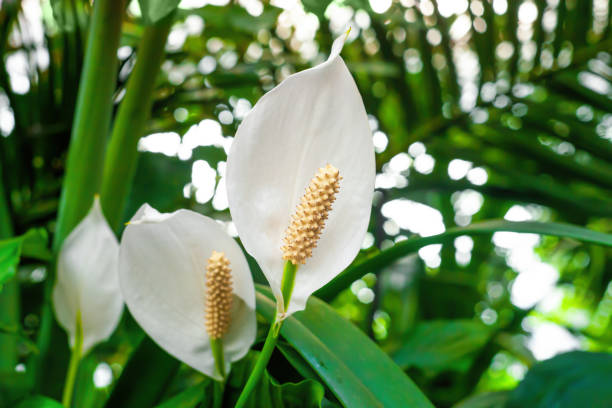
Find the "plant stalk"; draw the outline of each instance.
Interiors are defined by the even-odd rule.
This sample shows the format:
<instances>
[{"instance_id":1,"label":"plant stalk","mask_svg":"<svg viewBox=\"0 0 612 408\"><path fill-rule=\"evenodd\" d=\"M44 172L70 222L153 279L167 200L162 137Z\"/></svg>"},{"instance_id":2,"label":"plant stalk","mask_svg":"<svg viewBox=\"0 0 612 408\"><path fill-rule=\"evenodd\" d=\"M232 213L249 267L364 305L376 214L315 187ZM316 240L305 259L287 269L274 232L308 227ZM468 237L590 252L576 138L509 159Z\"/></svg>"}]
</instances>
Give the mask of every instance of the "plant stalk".
<instances>
[{"instance_id":1,"label":"plant stalk","mask_svg":"<svg viewBox=\"0 0 612 408\"><path fill-rule=\"evenodd\" d=\"M290 260L285 263L281 284L281 291L283 298L283 309L279 310L278 304L275 319L270 328L263 347L254 368L249 377L245 386L240 395L235 407L237 408L244 407L248 400L250 395L259 382L275 348L285 314L288 308L295 282L295 278L299 265L295 265Z\"/></svg>"},{"instance_id":2,"label":"plant stalk","mask_svg":"<svg viewBox=\"0 0 612 408\"><path fill-rule=\"evenodd\" d=\"M225 379L224 359L222 338L215 339L211 338L210 341L211 349L215 362L215 366L217 370L223 379Z\"/></svg>"},{"instance_id":3,"label":"plant stalk","mask_svg":"<svg viewBox=\"0 0 612 408\"><path fill-rule=\"evenodd\" d=\"M83 334L80 312L76 319L76 330L74 347L72 350L69 365L62 398L62 405L66 408L70 408L73 394L77 371L82 356Z\"/></svg>"},{"instance_id":4,"label":"plant stalk","mask_svg":"<svg viewBox=\"0 0 612 408\"><path fill-rule=\"evenodd\" d=\"M116 230L120 226L124 209L136 170L138 153L137 144L140 137L144 134L152 103L152 97L157 76L164 58L164 48L173 19L173 12L171 14L153 25L146 28L137 51L136 63L127 83L125 96L120 105L114 124L104 163L101 193L101 203L106 217L111 227Z\"/></svg>"},{"instance_id":5,"label":"plant stalk","mask_svg":"<svg viewBox=\"0 0 612 408\"><path fill-rule=\"evenodd\" d=\"M296 272L297 272L299 266L294 264L290 261L286 261L284 268L283 275L281 282L281 291L283 298L283 312L287 311L295 283Z\"/></svg>"},{"instance_id":6,"label":"plant stalk","mask_svg":"<svg viewBox=\"0 0 612 408\"><path fill-rule=\"evenodd\" d=\"M251 394L257 385L270 359L278 338L282 321L278 321L278 314L277 317L272 325L271 325L262 350L259 356L254 368L249 377L246 384L239 397L235 406L235 408L241 408L245 406Z\"/></svg>"},{"instance_id":7,"label":"plant stalk","mask_svg":"<svg viewBox=\"0 0 612 408\"><path fill-rule=\"evenodd\" d=\"M91 17L83 69L78 94L66 167L65 178L59 204L58 217L53 246L54 250L58 251L64 239L85 215L91 206L94 194L98 192L101 183L104 153L111 120L113 93L115 89L118 62L117 53L126 0L96 0L93 5L93 12Z\"/></svg>"},{"instance_id":8,"label":"plant stalk","mask_svg":"<svg viewBox=\"0 0 612 408\"><path fill-rule=\"evenodd\" d=\"M213 408L222 408L223 404L223 399L225 386L225 382L223 381L214 381L213 400Z\"/></svg>"}]
</instances>

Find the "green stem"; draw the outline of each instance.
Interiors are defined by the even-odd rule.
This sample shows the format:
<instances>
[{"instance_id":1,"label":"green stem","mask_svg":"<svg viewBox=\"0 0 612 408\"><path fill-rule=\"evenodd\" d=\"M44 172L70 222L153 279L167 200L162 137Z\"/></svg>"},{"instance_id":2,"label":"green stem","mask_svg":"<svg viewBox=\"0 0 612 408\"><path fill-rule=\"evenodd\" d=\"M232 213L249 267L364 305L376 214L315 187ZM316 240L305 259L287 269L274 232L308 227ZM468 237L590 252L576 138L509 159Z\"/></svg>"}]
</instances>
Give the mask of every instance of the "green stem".
<instances>
[{"instance_id":1,"label":"green stem","mask_svg":"<svg viewBox=\"0 0 612 408\"><path fill-rule=\"evenodd\" d=\"M80 314L77 314L76 323L75 344L72 350L66 379L63 392L62 403L65 408L70 408L72 399L75 382L82 351L83 339L83 334Z\"/></svg>"},{"instance_id":2,"label":"green stem","mask_svg":"<svg viewBox=\"0 0 612 408\"><path fill-rule=\"evenodd\" d=\"M137 144L140 137L144 134L147 120L150 114L153 94L157 76L164 58L164 48L173 18L172 13L154 25L146 27L137 51L136 63L127 83L125 97L121 103L114 123L111 137L105 159L104 166L101 193L101 202L106 218L113 229L117 229L120 225L124 208L132 183L136 169L137 159Z\"/></svg>"},{"instance_id":3,"label":"green stem","mask_svg":"<svg viewBox=\"0 0 612 408\"><path fill-rule=\"evenodd\" d=\"M250 375L245 386L242 391L234 408L239 408L244 407L253 391L257 385L270 359L278 338L281 324L282 326L282 321L275 319L275 322L271 325L262 350L253 370Z\"/></svg>"},{"instance_id":4,"label":"green stem","mask_svg":"<svg viewBox=\"0 0 612 408\"><path fill-rule=\"evenodd\" d=\"M283 312L287 312L290 301L295 282L296 273L298 269L299 265L295 265L290 260L285 263L281 285L281 291L283 298Z\"/></svg>"},{"instance_id":5,"label":"green stem","mask_svg":"<svg viewBox=\"0 0 612 408\"><path fill-rule=\"evenodd\" d=\"M225 379L224 357L223 350L223 343L222 338L215 339L211 338L210 341L211 349L213 356L215 360L215 366L217 370L223 379Z\"/></svg>"},{"instance_id":6,"label":"green stem","mask_svg":"<svg viewBox=\"0 0 612 408\"><path fill-rule=\"evenodd\" d=\"M117 52L126 0L96 0L93 5L93 12L91 17L83 69L79 88L62 192L58 212L58 219L54 239L54 250L59 250L64 239L85 215L91 206L94 194L98 191L101 183L104 154L112 112L112 97L116 86L117 64Z\"/></svg>"},{"instance_id":7,"label":"green stem","mask_svg":"<svg viewBox=\"0 0 612 408\"><path fill-rule=\"evenodd\" d=\"M213 402L213 408L221 408L223 405L223 397L224 393L225 383L224 381L218 382L220 381L214 381Z\"/></svg>"},{"instance_id":8,"label":"green stem","mask_svg":"<svg viewBox=\"0 0 612 408\"><path fill-rule=\"evenodd\" d=\"M283 310L279 312L277 304L277 313L274 321L271 325L262 350L253 370L250 375L245 386L240 395L235 407L237 408L245 406L251 394L258 383L270 359L278 338L283 321L280 314L286 312L289 305L295 282L295 278L299 265L295 265L290 260L285 263L281 284L281 291L283 298Z\"/></svg>"}]
</instances>

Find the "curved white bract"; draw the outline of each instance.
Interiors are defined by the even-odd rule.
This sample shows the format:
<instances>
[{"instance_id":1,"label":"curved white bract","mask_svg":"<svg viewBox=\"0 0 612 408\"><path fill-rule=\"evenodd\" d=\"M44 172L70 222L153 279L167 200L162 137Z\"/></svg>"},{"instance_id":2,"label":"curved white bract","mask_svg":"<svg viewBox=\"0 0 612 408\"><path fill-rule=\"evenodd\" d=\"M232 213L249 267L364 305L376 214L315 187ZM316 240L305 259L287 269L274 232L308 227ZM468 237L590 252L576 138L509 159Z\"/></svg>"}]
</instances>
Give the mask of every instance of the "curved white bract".
<instances>
[{"instance_id":1,"label":"curved white bract","mask_svg":"<svg viewBox=\"0 0 612 408\"><path fill-rule=\"evenodd\" d=\"M298 270L288 313L304 309L308 297L348 266L359 251L368 225L374 188L375 170L373 143L365 108L353 78L339 54L343 46L344 37L335 41L329 60L315 67L292 75L261 98L240 125L228 158L226 178L230 211L240 237L247 251L257 260L269 282L279 305L283 305L280 287L284 262L282 258L283 237L295 210L311 179L320 167L330 164L340 170L340 188L318 243L311 257Z\"/></svg>"},{"instance_id":2,"label":"curved white bract","mask_svg":"<svg viewBox=\"0 0 612 408\"><path fill-rule=\"evenodd\" d=\"M120 251L119 267L121 288L128 308L138 323L153 340L170 354L197 370L217 380L222 380L215 368L215 364L205 323L206 286L205 277L207 262L213 251L223 252L230 262L234 297L229 330L223 338L223 344L226 374L230 369L230 363L244 357L256 336L255 295L253 282L245 257L237 244L214 220L189 210L180 210L164 215L146 204L134 216L123 234Z\"/></svg>"}]
</instances>

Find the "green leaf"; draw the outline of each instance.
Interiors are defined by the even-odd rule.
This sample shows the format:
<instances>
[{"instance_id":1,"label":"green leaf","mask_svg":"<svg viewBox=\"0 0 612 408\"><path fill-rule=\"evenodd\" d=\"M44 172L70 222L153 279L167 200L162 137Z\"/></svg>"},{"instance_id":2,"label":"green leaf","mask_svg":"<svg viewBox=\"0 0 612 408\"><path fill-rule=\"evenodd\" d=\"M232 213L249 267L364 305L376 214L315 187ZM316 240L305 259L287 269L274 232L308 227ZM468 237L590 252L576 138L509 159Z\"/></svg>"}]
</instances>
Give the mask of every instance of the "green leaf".
<instances>
[{"instance_id":1,"label":"green leaf","mask_svg":"<svg viewBox=\"0 0 612 408\"><path fill-rule=\"evenodd\" d=\"M219 162L227 160L227 156L225 152L222 148L214 146L199 146L192 150L192 161L203 160L207 162L211 167L216 168Z\"/></svg>"},{"instance_id":2,"label":"green leaf","mask_svg":"<svg viewBox=\"0 0 612 408\"><path fill-rule=\"evenodd\" d=\"M41 396L34 396L28 398L20 403L16 408L63 408L63 406L58 402L54 400L47 397Z\"/></svg>"},{"instance_id":3,"label":"green leaf","mask_svg":"<svg viewBox=\"0 0 612 408\"><path fill-rule=\"evenodd\" d=\"M166 388L176 373L179 367L180 362L158 347L147 335L141 342L131 356L111 394L105 405L108 408L148 408L157 403L162 396Z\"/></svg>"},{"instance_id":4,"label":"green leaf","mask_svg":"<svg viewBox=\"0 0 612 408\"><path fill-rule=\"evenodd\" d=\"M433 406L410 379L382 350L356 327L339 315L327 304L311 296L305 311L296 313L285 320L280 334L294 347L345 406L392 407L408 406L416 408ZM270 290L262 286L257 286L257 310L270 322L274 319L276 308Z\"/></svg>"},{"instance_id":5,"label":"green leaf","mask_svg":"<svg viewBox=\"0 0 612 408\"><path fill-rule=\"evenodd\" d=\"M147 25L153 24L157 22L165 17L175 10L180 2L180 0L139 0L140 7L142 16L144 21Z\"/></svg>"},{"instance_id":6,"label":"green leaf","mask_svg":"<svg viewBox=\"0 0 612 408\"><path fill-rule=\"evenodd\" d=\"M491 234L495 232L502 231L548 235L571 238L586 242L608 246L612 246L612 234L608 234L573 225L549 222L513 222L502 220L492 220L473 224L466 227L452 228L443 233L428 237L417 237L402 241L387 249L348 268L315 294L325 300L330 300L356 280L370 272L377 272L388 265L403 257L415 252L422 247L433 244L446 243L455 238L462 235L476 235Z\"/></svg>"},{"instance_id":7,"label":"green leaf","mask_svg":"<svg viewBox=\"0 0 612 408\"><path fill-rule=\"evenodd\" d=\"M612 355L607 353L593 353L577 351L560 355L533 366L519 385L512 393L506 406L510 408L519 407L542 408L546 407L567 408L581 407L598 408L609 407L612 399Z\"/></svg>"},{"instance_id":8,"label":"green leaf","mask_svg":"<svg viewBox=\"0 0 612 408\"><path fill-rule=\"evenodd\" d=\"M129 220L142 204L146 202L160 211L170 211L178 207L184 207L186 202L181 188L191 180L192 162L184 161L174 157L168 157L161 154L148 152L140 152L134 182L124 214L123 220Z\"/></svg>"},{"instance_id":9,"label":"green leaf","mask_svg":"<svg viewBox=\"0 0 612 408\"><path fill-rule=\"evenodd\" d=\"M293 347L283 342L280 342L277 344L277 348L289 362L304 378L311 379L319 380L320 379L318 375Z\"/></svg>"},{"instance_id":10,"label":"green leaf","mask_svg":"<svg viewBox=\"0 0 612 408\"><path fill-rule=\"evenodd\" d=\"M208 394L212 393L212 380L206 378L203 383L197 384L186 389L180 393L165 401L161 404L156 406L156 408L195 408L204 398Z\"/></svg>"},{"instance_id":11,"label":"green leaf","mask_svg":"<svg viewBox=\"0 0 612 408\"><path fill-rule=\"evenodd\" d=\"M247 407L255 408L264 406L268 408L320 408L324 395L324 387L317 381L310 379L303 380L298 383L289 383L279 384L265 371L261 379L248 402ZM245 358L234 364L227 384L226 397L230 399L231 404L225 404L233 407L237 399L256 363L259 353L260 352L250 351Z\"/></svg>"},{"instance_id":12,"label":"green leaf","mask_svg":"<svg viewBox=\"0 0 612 408\"><path fill-rule=\"evenodd\" d=\"M468 398L456 404L453 408L503 408L508 398L509 391L498 391L496 392L489 392L475 395Z\"/></svg>"},{"instance_id":13,"label":"green leaf","mask_svg":"<svg viewBox=\"0 0 612 408\"><path fill-rule=\"evenodd\" d=\"M45 230L41 228L39 229L32 229L20 236L5 240L0 241L0 290L3 284L15 276L17 266L22 256L45 261L49 261L52 256L47 247L48 236Z\"/></svg>"},{"instance_id":14,"label":"green leaf","mask_svg":"<svg viewBox=\"0 0 612 408\"><path fill-rule=\"evenodd\" d=\"M255 35L262 30L272 30L276 23L277 18L282 9L275 7L265 7L260 15L256 17L251 15L243 7L221 7L212 5L208 5L195 10L179 10L179 14L178 18L183 18L187 15L196 14L201 16L206 21L206 32L211 36L235 38L238 32L250 35Z\"/></svg>"},{"instance_id":15,"label":"green leaf","mask_svg":"<svg viewBox=\"0 0 612 408\"><path fill-rule=\"evenodd\" d=\"M476 321L466 320L439 320L419 323L397 352L393 354L394 361L403 368L416 367L437 372L449 370L464 372L468 370L472 362L472 358L488 341L492 332L490 328Z\"/></svg>"}]
</instances>

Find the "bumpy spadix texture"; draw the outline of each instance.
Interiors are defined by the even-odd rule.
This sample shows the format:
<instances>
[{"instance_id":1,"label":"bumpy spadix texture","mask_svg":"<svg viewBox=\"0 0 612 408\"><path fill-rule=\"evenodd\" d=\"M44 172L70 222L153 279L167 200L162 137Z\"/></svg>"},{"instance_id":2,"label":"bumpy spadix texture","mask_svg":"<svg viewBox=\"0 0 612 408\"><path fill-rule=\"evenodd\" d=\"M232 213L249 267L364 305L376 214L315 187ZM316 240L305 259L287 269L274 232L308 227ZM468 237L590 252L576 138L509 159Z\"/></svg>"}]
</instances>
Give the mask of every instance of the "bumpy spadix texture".
<instances>
[{"instance_id":1,"label":"bumpy spadix texture","mask_svg":"<svg viewBox=\"0 0 612 408\"><path fill-rule=\"evenodd\" d=\"M83 355L98 343L108 338L118 325L123 308L123 300L119 285L117 258L119 254L119 243L104 217L98 198L95 197L93 206L87 215L66 238L58 254L57 269L57 277L52 295L54 311L59 323L68 332L70 344L74 347L77 328L76 321L77 317L80 313L83 338Z\"/></svg>"},{"instance_id":2,"label":"bumpy spadix texture","mask_svg":"<svg viewBox=\"0 0 612 408\"><path fill-rule=\"evenodd\" d=\"M149 336L161 347L171 355L197 370L217 380L224 378L216 368L211 346L211 336L206 323L208 305L218 303L212 299L207 288L222 286L228 291L219 296L224 300L223 313L227 313L226 320L232 323L222 331L213 330L217 334L223 333L223 350L226 376L229 372L231 362L237 361L247 353L256 337L255 292L251 274L246 260L238 244L227 234L219 223L194 211L181 210L171 213L160 213L146 204L134 216L123 234L119 256L119 277L126 304L134 318ZM213 284L209 286L209 274L206 267L230 274L232 285L221 285L219 281L225 279L214 273L210 280ZM222 252L227 262L215 256L208 262L214 251ZM231 307L227 305L231 296Z\"/></svg>"},{"instance_id":3,"label":"bumpy spadix texture","mask_svg":"<svg viewBox=\"0 0 612 408\"><path fill-rule=\"evenodd\" d=\"M324 167L320 168L309 184L292 218L291 223L287 229L284 240L285 244L282 248L283 252L283 259L291 261L294 265L305 264L307 258L311 257L313 250L316 246L336 196L340 188L340 179L339 170L329 164Z\"/></svg>"},{"instance_id":4,"label":"bumpy spadix texture","mask_svg":"<svg viewBox=\"0 0 612 408\"><path fill-rule=\"evenodd\" d=\"M206 309L205 313L206 319L206 329L209 335L213 339L218 339L223 337L227 332L231 323L231 312L233 296L232 293L232 281L231 270L229 261L222 252L213 251L212 255L208 260L206 275Z\"/></svg>"},{"instance_id":5,"label":"bumpy spadix texture","mask_svg":"<svg viewBox=\"0 0 612 408\"><path fill-rule=\"evenodd\" d=\"M288 310L279 310L287 315L305 308L308 297L331 280L351 263L360 249L368 226L374 189L375 165L371 130L361 96L351 75L340 55L345 35L334 42L330 57L320 65L290 76L260 99L239 126L228 157L226 172L226 182L230 212L239 236L246 250L256 259L267 279L280 307L284 304L281 287L284 266L283 247L288 227L310 181L319 168L331 164L339 170L342 177L341 186L311 255L298 270Z\"/></svg>"}]
</instances>

